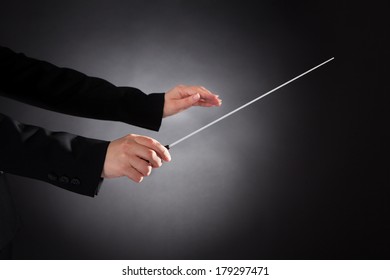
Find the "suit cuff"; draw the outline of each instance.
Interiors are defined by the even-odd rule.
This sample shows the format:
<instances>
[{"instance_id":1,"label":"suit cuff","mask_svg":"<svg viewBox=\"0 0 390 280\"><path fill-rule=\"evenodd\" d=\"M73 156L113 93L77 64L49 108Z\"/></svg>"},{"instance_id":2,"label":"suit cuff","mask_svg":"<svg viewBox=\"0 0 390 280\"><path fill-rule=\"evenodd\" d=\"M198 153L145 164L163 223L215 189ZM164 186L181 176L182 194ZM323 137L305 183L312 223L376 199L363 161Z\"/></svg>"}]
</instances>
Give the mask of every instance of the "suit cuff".
<instances>
[{"instance_id":1,"label":"suit cuff","mask_svg":"<svg viewBox=\"0 0 390 280\"><path fill-rule=\"evenodd\" d=\"M160 128L162 121L165 98L165 93L157 93L145 94L139 90L132 88L130 92L130 88L119 88L124 91L122 97L119 103L119 108L117 111L117 120L133 125L147 129L158 131Z\"/></svg>"},{"instance_id":2,"label":"suit cuff","mask_svg":"<svg viewBox=\"0 0 390 280\"><path fill-rule=\"evenodd\" d=\"M101 176L103 169L108 146L110 142L93 139L77 136L72 144L74 153L77 158L73 165L68 167L62 166L58 169L54 164L48 176L49 182L64 189L84 195L92 197L96 196L99 193L103 180ZM68 165L72 165L70 161Z\"/></svg>"}]
</instances>

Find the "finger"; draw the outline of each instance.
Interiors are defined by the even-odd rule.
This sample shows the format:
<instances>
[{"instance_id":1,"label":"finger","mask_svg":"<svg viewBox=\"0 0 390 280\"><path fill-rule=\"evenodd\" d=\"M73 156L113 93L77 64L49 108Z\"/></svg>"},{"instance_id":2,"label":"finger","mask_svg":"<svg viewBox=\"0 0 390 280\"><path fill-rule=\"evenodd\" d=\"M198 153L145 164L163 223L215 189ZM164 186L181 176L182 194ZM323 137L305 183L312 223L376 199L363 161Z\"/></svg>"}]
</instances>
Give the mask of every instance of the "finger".
<instances>
[{"instance_id":1,"label":"finger","mask_svg":"<svg viewBox=\"0 0 390 280\"><path fill-rule=\"evenodd\" d=\"M151 164L147 161L136 156L134 156L131 160L130 165L135 169L143 176L148 176L151 174L152 168Z\"/></svg>"},{"instance_id":2,"label":"finger","mask_svg":"<svg viewBox=\"0 0 390 280\"><path fill-rule=\"evenodd\" d=\"M138 143L139 147L136 152L136 156L144 162L146 163L146 162L154 168L157 168L161 166L162 164L162 159L158 156L156 152L150 148L140 144L139 145Z\"/></svg>"},{"instance_id":3,"label":"finger","mask_svg":"<svg viewBox=\"0 0 390 280\"><path fill-rule=\"evenodd\" d=\"M221 99L219 99L218 95L214 94L207 89L202 86L197 86L192 89L192 90L196 91L200 94L201 100L204 100L204 102L213 106L220 106L221 104Z\"/></svg>"},{"instance_id":4,"label":"finger","mask_svg":"<svg viewBox=\"0 0 390 280\"><path fill-rule=\"evenodd\" d=\"M137 183L138 183L142 182L143 178L142 174L139 172L129 164L129 169L128 167L125 173L125 174L128 178Z\"/></svg>"},{"instance_id":5,"label":"finger","mask_svg":"<svg viewBox=\"0 0 390 280\"><path fill-rule=\"evenodd\" d=\"M200 94L198 93L193 94L195 95L188 96L188 97L173 101L175 102L175 107L179 109L180 111L183 110L187 109L195 105L200 99Z\"/></svg>"},{"instance_id":6,"label":"finger","mask_svg":"<svg viewBox=\"0 0 390 280\"><path fill-rule=\"evenodd\" d=\"M193 105L194 106L210 107L218 106L222 105L222 100L218 99L219 105L217 105L213 104L202 98L199 101Z\"/></svg>"},{"instance_id":7,"label":"finger","mask_svg":"<svg viewBox=\"0 0 390 280\"><path fill-rule=\"evenodd\" d=\"M208 97L217 96L203 86L195 86L185 85L181 85L177 87L180 94L181 98L187 97L191 95L194 95L198 93L202 96Z\"/></svg>"},{"instance_id":8,"label":"finger","mask_svg":"<svg viewBox=\"0 0 390 280\"><path fill-rule=\"evenodd\" d=\"M135 156L139 158L143 159L144 163L146 161L150 163L154 169L155 168L160 167L162 164L162 160L153 149L146 146L145 143L149 142L153 143L155 140L149 137L132 134L130 140L132 144L131 149L129 149L125 150L126 155L129 159L133 159L134 157ZM144 142L142 139L145 138ZM151 144L148 145L151 146Z\"/></svg>"},{"instance_id":9,"label":"finger","mask_svg":"<svg viewBox=\"0 0 390 280\"><path fill-rule=\"evenodd\" d=\"M144 136L140 136L135 138L135 140L137 143L147 147L154 151L157 155L160 158L167 162L171 161L171 157L169 151L160 143L154 139L149 137ZM151 152L147 152L146 157L145 159L154 161L155 159L152 154L149 153Z\"/></svg>"},{"instance_id":10,"label":"finger","mask_svg":"<svg viewBox=\"0 0 390 280\"><path fill-rule=\"evenodd\" d=\"M212 105L212 104L200 101L196 103L195 102L194 106L209 107L213 107L216 105Z\"/></svg>"}]
</instances>

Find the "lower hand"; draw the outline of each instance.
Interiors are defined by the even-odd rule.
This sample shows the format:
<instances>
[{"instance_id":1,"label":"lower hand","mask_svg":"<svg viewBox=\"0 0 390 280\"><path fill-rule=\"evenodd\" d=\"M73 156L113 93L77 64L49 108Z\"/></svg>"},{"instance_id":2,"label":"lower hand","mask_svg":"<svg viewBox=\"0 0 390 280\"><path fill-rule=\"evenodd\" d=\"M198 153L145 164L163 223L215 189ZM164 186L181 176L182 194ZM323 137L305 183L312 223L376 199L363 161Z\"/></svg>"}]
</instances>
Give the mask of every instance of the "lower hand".
<instances>
[{"instance_id":1,"label":"lower hand","mask_svg":"<svg viewBox=\"0 0 390 280\"><path fill-rule=\"evenodd\" d=\"M109 145L107 151L102 174L102 178L113 178L125 176L138 183L142 182L143 178L150 175L153 168L157 168L161 166L163 161L169 162L171 159L169 152L164 146L155 140L149 137L134 134L130 134L119 139L112 141Z\"/></svg>"},{"instance_id":2,"label":"lower hand","mask_svg":"<svg viewBox=\"0 0 390 280\"><path fill-rule=\"evenodd\" d=\"M201 106L206 107L221 106L222 102L218 97L218 95L213 94L207 89L202 86L196 86L178 85L165 93L165 100L163 117L167 117L175 114L180 112L193 106Z\"/></svg>"}]
</instances>

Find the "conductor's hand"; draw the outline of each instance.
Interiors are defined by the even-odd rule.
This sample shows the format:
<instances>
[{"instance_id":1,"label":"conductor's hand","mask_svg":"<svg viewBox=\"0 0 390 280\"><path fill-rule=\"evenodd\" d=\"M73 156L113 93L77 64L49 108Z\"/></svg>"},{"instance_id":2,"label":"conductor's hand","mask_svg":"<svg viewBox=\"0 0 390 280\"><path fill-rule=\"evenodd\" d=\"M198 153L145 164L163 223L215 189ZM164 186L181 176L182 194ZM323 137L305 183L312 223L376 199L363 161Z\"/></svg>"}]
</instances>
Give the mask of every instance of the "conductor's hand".
<instances>
[{"instance_id":1,"label":"conductor's hand","mask_svg":"<svg viewBox=\"0 0 390 280\"><path fill-rule=\"evenodd\" d=\"M218 97L218 95L213 94L207 89L202 86L196 86L178 85L165 93L165 101L164 108L163 117L167 117L175 114L180 112L193 106L201 106L206 107L221 106L222 102Z\"/></svg>"},{"instance_id":2,"label":"conductor's hand","mask_svg":"<svg viewBox=\"0 0 390 280\"><path fill-rule=\"evenodd\" d=\"M113 141L109 145L107 151L102 174L102 178L113 178L125 176L139 184L145 176L149 176L151 174L152 168L157 168L161 166L163 161L169 162L171 159L169 152L165 147L155 140L149 137L131 134Z\"/></svg>"}]
</instances>

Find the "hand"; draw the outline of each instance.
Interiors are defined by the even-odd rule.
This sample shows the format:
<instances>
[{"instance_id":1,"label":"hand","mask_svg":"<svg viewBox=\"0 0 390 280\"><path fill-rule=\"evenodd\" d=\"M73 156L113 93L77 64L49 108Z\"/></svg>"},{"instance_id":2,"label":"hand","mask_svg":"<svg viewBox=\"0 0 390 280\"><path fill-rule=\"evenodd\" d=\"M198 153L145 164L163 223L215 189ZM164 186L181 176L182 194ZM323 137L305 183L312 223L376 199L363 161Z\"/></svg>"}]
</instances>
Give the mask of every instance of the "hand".
<instances>
[{"instance_id":1,"label":"hand","mask_svg":"<svg viewBox=\"0 0 390 280\"><path fill-rule=\"evenodd\" d=\"M175 114L180 112L193 106L201 106L206 107L221 106L222 102L218 97L219 96L212 93L208 90L202 86L196 86L178 85L165 93L165 101L164 108L163 117L167 117Z\"/></svg>"},{"instance_id":2,"label":"hand","mask_svg":"<svg viewBox=\"0 0 390 280\"><path fill-rule=\"evenodd\" d=\"M149 137L131 134L113 141L109 145L107 151L102 174L102 178L113 178L125 176L138 183L142 182L143 178L150 175L153 168L159 168L162 164L162 160L169 162L171 159L169 152L164 146L155 140Z\"/></svg>"}]
</instances>

